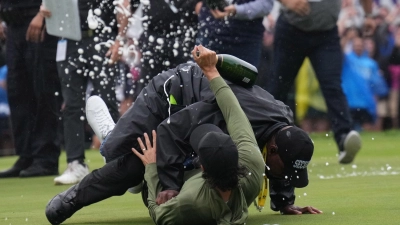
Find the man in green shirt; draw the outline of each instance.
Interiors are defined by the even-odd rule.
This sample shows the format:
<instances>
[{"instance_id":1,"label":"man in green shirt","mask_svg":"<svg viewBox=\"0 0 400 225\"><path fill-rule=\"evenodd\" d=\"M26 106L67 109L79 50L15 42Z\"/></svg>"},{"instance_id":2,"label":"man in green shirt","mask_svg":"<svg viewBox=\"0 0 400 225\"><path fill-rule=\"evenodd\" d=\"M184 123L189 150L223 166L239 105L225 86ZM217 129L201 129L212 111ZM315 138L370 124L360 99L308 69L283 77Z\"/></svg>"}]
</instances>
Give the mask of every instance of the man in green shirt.
<instances>
[{"instance_id":1,"label":"man in green shirt","mask_svg":"<svg viewBox=\"0 0 400 225\"><path fill-rule=\"evenodd\" d=\"M149 136L144 134L146 146L139 137L138 139L143 155L133 148L133 152L140 158L145 166L145 177L148 187L148 206L151 216L156 224L245 224L248 214L247 208L258 195L262 184L265 165L251 126L236 97L215 68L216 60L215 53L199 45L192 52L200 52L200 56L192 55L210 82L210 87L215 95L218 105L226 122L229 135L223 133L221 129L211 124L202 124L195 128L190 136L190 144L198 155L201 166L203 172L198 172L186 178L180 193L175 197L162 204L158 205L156 201L158 193L162 190L157 173L156 158L156 134L153 130L153 144L149 141ZM284 158L276 158L276 163L270 164L272 172L280 176L290 175L297 172L300 176L299 183L303 180L308 182L306 167L313 153L313 145L310 137L300 137L298 144L303 147L289 154L282 149L278 152L278 156L287 156ZM287 135L286 131L296 132L297 127L288 127L278 134L276 140L284 139ZM310 207L309 213L322 213L317 209ZM296 162L293 166L292 161Z\"/></svg>"}]
</instances>

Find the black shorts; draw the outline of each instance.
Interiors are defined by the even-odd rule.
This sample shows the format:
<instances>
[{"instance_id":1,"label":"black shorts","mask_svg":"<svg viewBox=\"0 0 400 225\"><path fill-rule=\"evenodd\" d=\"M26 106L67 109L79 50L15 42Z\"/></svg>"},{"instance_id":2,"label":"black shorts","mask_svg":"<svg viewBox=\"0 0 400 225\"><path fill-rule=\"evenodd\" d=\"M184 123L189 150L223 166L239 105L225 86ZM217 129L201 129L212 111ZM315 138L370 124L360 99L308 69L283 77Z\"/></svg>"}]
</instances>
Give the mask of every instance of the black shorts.
<instances>
[{"instance_id":1,"label":"black shorts","mask_svg":"<svg viewBox=\"0 0 400 225\"><path fill-rule=\"evenodd\" d=\"M351 115L354 123L357 124L372 124L374 121L373 117L366 109L362 109L361 108L357 109L350 109Z\"/></svg>"}]
</instances>

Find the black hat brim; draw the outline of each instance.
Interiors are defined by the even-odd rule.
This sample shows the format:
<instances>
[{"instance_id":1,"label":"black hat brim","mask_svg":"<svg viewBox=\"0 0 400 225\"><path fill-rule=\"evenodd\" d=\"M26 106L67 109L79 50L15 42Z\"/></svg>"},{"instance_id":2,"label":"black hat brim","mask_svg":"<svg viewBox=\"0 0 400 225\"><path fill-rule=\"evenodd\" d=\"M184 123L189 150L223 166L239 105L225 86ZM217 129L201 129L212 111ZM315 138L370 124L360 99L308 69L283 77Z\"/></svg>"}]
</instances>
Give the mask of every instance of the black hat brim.
<instances>
[{"instance_id":1,"label":"black hat brim","mask_svg":"<svg viewBox=\"0 0 400 225\"><path fill-rule=\"evenodd\" d=\"M303 169L298 169L294 170L293 168L285 168L285 173L286 179L288 179L291 185L297 188L303 188L307 186L309 182L308 177L308 173L307 168Z\"/></svg>"}]
</instances>

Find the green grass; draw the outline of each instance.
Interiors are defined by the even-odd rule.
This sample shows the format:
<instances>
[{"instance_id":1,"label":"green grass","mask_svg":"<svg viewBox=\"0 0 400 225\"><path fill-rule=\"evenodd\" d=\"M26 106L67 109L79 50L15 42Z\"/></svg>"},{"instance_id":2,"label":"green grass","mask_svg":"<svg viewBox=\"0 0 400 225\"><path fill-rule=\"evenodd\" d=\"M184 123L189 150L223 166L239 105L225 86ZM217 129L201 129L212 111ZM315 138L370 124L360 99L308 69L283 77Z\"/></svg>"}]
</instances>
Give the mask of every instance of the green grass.
<instances>
[{"instance_id":1,"label":"green grass","mask_svg":"<svg viewBox=\"0 0 400 225\"><path fill-rule=\"evenodd\" d=\"M344 166L337 163L336 146L332 138L332 134L313 134L312 137L315 143L315 152L309 168L310 185L302 189L296 189L296 205L302 206L311 205L323 211L321 215L284 216L272 211L267 207L261 212L256 211L254 207L250 207L250 215L247 225L277 224L282 225L323 224L327 225L334 224L391 225L400 224L400 165L400 131L389 131L380 133L362 133L363 147L353 164ZM67 186L53 186L53 177L41 177L39 178L24 178L0 179L0 225L39 225L48 224L44 214L44 209L49 199L67 188ZM101 225L110 224L127 225L135 224L148 225L153 224L143 204L139 195L133 195L128 193L123 196L114 197L82 209L63 224L88 224ZM100 168L104 164L98 152L93 150L86 151L87 161L91 169ZM16 156L0 158L0 170L10 167L16 160ZM60 163L60 173L65 169L65 154L61 154Z\"/></svg>"}]
</instances>

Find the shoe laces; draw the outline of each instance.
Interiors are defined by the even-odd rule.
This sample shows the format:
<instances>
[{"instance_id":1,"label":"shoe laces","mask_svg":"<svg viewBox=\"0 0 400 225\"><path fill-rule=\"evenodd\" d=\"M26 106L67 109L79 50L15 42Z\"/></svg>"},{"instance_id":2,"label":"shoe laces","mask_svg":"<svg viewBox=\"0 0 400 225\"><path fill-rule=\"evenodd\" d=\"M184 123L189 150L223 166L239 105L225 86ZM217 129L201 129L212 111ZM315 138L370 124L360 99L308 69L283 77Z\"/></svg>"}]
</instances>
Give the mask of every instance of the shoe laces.
<instances>
[{"instance_id":1,"label":"shoe laces","mask_svg":"<svg viewBox=\"0 0 400 225\"><path fill-rule=\"evenodd\" d=\"M103 109L95 111L96 117L95 115L96 123L98 124L100 132L102 136L101 138L104 139L108 134L113 129L115 125L111 118L109 116L109 112L104 112L105 109Z\"/></svg>"}]
</instances>

